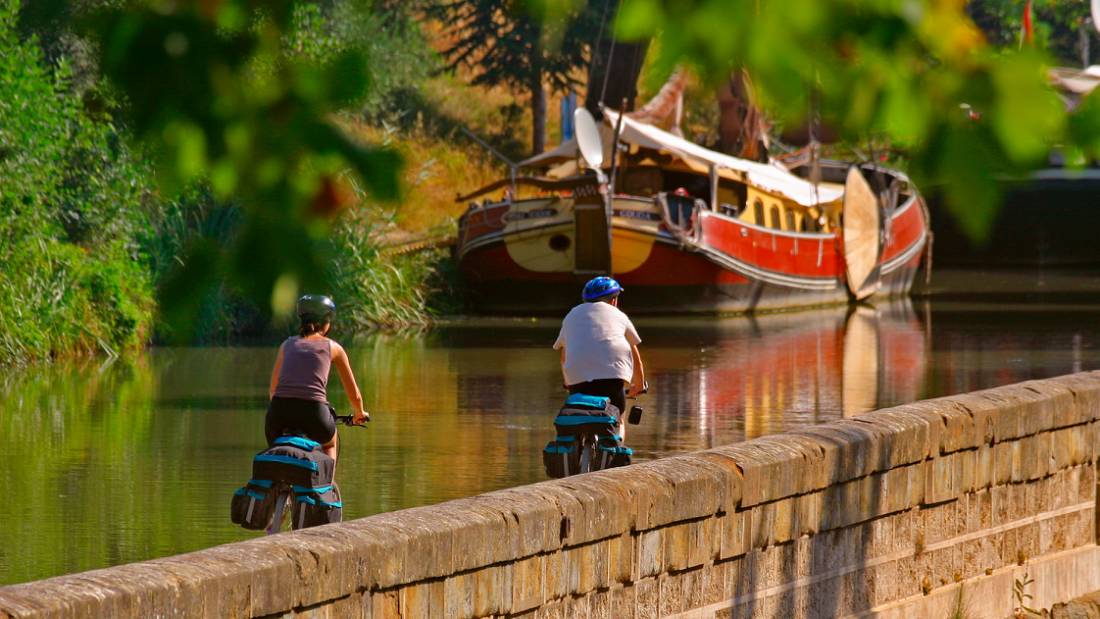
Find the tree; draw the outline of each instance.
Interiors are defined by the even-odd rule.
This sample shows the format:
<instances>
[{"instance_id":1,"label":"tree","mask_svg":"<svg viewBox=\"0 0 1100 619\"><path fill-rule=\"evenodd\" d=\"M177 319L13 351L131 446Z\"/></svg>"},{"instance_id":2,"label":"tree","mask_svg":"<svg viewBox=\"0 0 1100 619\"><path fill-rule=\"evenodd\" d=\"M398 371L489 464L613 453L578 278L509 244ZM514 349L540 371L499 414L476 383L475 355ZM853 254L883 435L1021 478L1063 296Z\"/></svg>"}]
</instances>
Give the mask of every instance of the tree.
<instances>
[{"instance_id":1,"label":"tree","mask_svg":"<svg viewBox=\"0 0 1100 619\"><path fill-rule=\"evenodd\" d=\"M454 41L444 52L449 70L465 66L475 69L473 84L491 86L503 84L529 93L532 116L532 150L536 154L544 150L547 107L546 85L553 92L563 92L580 84L575 75L587 65L589 47L594 37L596 23L592 11L571 9L563 15L554 15L549 5L536 3L522 4L512 0L441 0L428 6L425 12L447 26L447 35Z\"/></svg>"},{"instance_id":2,"label":"tree","mask_svg":"<svg viewBox=\"0 0 1100 619\"><path fill-rule=\"evenodd\" d=\"M1033 0L1032 6L1035 35L1034 44L1046 50L1060 62L1069 65L1089 65L1097 55L1094 49L1098 40L1096 29L1091 25L1089 0ZM1008 47L1018 47L1026 0L971 0L966 7L967 12L993 45Z\"/></svg>"}]
</instances>

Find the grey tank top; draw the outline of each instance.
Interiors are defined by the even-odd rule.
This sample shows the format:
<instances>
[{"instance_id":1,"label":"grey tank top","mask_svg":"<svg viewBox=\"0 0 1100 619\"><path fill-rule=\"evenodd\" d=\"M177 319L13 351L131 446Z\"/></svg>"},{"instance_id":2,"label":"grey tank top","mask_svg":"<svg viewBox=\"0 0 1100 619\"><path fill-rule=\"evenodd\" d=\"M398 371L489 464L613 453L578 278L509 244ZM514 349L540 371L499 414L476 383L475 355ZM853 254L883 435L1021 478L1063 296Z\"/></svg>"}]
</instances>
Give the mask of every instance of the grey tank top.
<instances>
[{"instance_id":1,"label":"grey tank top","mask_svg":"<svg viewBox=\"0 0 1100 619\"><path fill-rule=\"evenodd\" d=\"M327 402L327 383L331 365L331 341L325 337L307 339L297 336L292 336L283 343L283 359L274 396L280 397Z\"/></svg>"}]
</instances>

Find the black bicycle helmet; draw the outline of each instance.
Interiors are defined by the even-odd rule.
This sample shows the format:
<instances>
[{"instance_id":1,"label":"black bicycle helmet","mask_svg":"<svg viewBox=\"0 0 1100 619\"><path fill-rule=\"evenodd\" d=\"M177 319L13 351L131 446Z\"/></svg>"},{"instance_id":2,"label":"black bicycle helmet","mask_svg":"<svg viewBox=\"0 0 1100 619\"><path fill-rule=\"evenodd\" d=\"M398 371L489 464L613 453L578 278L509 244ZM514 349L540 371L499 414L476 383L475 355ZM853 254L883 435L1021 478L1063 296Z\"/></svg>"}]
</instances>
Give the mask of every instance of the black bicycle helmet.
<instances>
[{"instance_id":1,"label":"black bicycle helmet","mask_svg":"<svg viewBox=\"0 0 1100 619\"><path fill-rule=\"evenodd\" d=\"M301 321L320 324L331 322L336 310L336 306L332 299L325 295L304 295L298 300L297 307L297 313Z\"/></svg>"}]
</instances>

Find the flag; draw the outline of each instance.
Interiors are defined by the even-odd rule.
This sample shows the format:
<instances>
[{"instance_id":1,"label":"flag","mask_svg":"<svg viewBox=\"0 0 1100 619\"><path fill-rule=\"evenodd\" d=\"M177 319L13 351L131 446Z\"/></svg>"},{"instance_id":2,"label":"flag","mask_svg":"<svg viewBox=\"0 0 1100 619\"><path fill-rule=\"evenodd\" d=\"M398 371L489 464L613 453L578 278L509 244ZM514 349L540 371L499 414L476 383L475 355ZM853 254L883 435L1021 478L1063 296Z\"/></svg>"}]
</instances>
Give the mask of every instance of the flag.
<instances>
[{"instance_id":1,"label":"flag","mask_svg":"<svg viewBox=\"0 0 1100 619\"><path fill-rule=\"evenodd\" d=\"M1024 42L1031 44L1033 36L1032 19L1032 4L1031 0L1026 0L1022 21L1023 29L1021 44L1021 47ZM1093 5L1095 6L1099 0L1093 0Z\"/></svg>"}]
</instances>

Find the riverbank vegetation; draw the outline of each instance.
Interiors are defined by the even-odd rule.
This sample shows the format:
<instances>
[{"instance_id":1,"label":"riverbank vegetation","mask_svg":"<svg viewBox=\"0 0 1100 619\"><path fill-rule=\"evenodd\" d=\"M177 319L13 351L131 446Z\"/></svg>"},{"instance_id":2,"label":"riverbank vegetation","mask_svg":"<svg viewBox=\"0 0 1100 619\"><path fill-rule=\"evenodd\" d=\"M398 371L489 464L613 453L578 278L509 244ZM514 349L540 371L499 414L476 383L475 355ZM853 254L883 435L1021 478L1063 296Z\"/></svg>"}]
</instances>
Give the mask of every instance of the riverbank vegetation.
<instances>
[{"instance_id":1,"label":"riverbank vegetation","mask_svg":"<svg viewBox=\"0 0 1100 619\"><path fill-rule=\"evenodd\" d=\"M689 139L736 154L724 114L745 105L716 105L722 92L740 89L796 134L813 107L821 124L849 143L883 144L883 152L903 152L917 181L942 185L966 230L983 235L996 194L982 178L1035 165L1058 140L1076 162L1097 157L1100 129L1095 100L1068 119L1042 82L1043 62L1090 61L1098 54L1085 0L1034 3L1034 42L1021 41L1022 5L1014 0L931 3L921 15L895 4L801 0L796 5L703 0L622 4L614 0L546 0L522 3L529 13L507 11L499 0L320 0L271 0L261 12L242 0L207 3L137 2L122 10L111 0L77 3L0 1L0 365L81 353L119 354L152 341L221 343L280 334L296 294L309 290L334 293L349 330L421 328L436 315L463 311L461 292L447 248L405 253L403 245L453 235L458 193L503 176L505 168L464 133L469 130L515 161L560 138L555 98L575 89L591 110L603 101L637 104L656 92L677 66L691 69L682 125ZM960 99L974 104L974 114L958 112Z\"/></svg>"}]
</instances>

